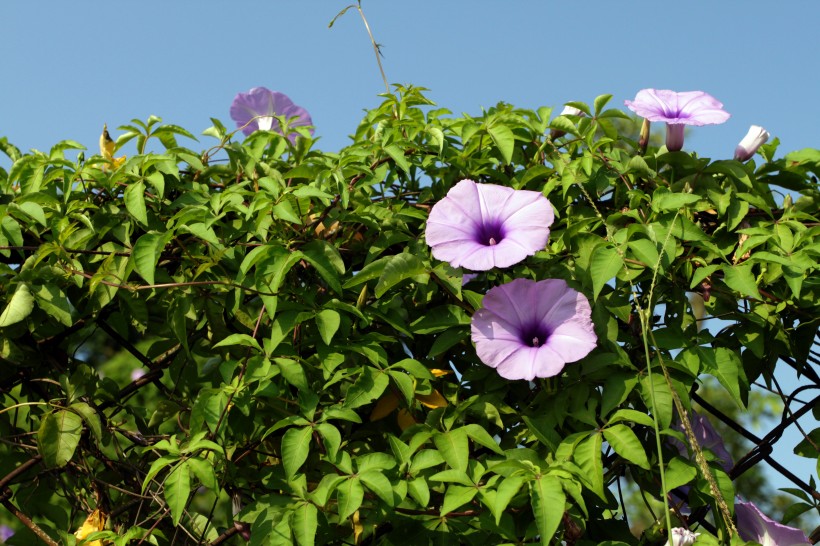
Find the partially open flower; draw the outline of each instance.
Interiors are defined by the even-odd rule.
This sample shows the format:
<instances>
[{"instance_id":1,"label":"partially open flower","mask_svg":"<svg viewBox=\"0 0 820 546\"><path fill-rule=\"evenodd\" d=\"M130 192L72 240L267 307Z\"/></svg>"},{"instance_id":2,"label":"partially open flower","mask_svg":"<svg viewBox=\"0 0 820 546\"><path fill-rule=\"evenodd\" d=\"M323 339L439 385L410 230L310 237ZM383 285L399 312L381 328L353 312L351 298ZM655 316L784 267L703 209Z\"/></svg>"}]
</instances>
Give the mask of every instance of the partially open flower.
<instances>
[{"instance_id":1,"label":"partially open flower","mask_svg":"<svg viewBox=\"0 0 820 546\"><path fill-rule=\"evenodd\" d=\"M723 104L707 93L702 91L678 92L666 90L649 89L639 90L634 101L625 100L625 104L638 115L650 121L661 121L667 124L666 146L669 151L678 151L682 149L684 141L684 125L690 125L700 126L708 124L721 124L731 116L722 109Z\"/></svg>"},{"instance_id":2,"label":"partially open flower","mask_svg":"<svg viewBox=\"0 0 820 546\"><path fill-rule=\"evenodd\" d=\"M746 135L737 146L734 155L734 159L743 162L751 159L760 147L767 142L770 136L769 132L760 126L752 125Z\"/></svg>"},{"instance_id":3,"label":"partially open flower","mask_svg":"<svg viewBox=\"0 0 820 546\"><path fill-rule=\"evenodd\" d=\"M448 262L453 266L479 271L484 271L496 267L508 267L545 248L554 216L551 204L541 193L527 190L519 190L492 184L478 184L471 180L463 180L451 188L445 197L433 206L428 218L426 230L426 240L435 258Z\"/></svg>"},{"instance_id":4,"label":"partially open flower","mask_svg":"<svg viewBox=\"0 0 820 546\"><path fill-rule=\"evenodd\" d=\"M802 530L786 526L771 519L762 513L754 503L735 500L735 512L737 519L737 526L740 537L747 541L755 541L765 546L811 546L810 542Z\"/></svg>"},{"instance_id":5,"label":"partially open flower","mask_svg":"<svg viewBox=\"0 0 820 546\"><path fill-rule=\"evenodd\" d=\"M699 535L699 533L695 533L683 528L673 528L671 534L670 540L667 544L670 546L691 546L695 541Z\"/></svg>"},{"instance_id":6,"label":"partially open flower","mask_svg":"<svg viewBox=\"0 0 820 546\"><path fill-rule=\"evenodd\" d=\"M584 295L569 287L564 280L550 279L536 282L528 279L515 279L509 283L489 289L483 300L483 307L476 312L472 319L471 334L479 359L485 364L496 369L501 376L507 379L522 379L531 380L537 377L550 377L559 374L567 363L579 360L595 348L597 341L593 328L590 304Z\"/></svg>"},{"instance_id":7,"label":"partially open flower","mask_svg":"<svg viewBox=\"0 0 820 546\"><path fill-rule=\"evenodd\" d=\"M312 120L308 112L303 108L294 104L288 96L282 93L270 90L264 87L256 87L245 93L238 93L231 104L230 113L231 117L247 136L258 130L272 130L282 134L282 129L278 121L274 116L280 116L286 118L298 118L290 122L290 127L303 126L312 126ZM287 137L294 143L299 133L290 131ZM311 128L309 133L313 134L315 130Z\"/></svg>"}]
</instances>

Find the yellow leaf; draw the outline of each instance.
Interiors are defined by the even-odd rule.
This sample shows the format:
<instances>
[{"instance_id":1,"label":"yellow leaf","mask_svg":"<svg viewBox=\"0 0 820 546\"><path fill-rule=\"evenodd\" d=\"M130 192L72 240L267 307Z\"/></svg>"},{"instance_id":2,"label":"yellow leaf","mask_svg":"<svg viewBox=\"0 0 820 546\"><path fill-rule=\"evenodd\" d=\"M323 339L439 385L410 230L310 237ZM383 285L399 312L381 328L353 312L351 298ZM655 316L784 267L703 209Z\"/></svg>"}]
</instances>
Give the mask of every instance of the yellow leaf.
<instances>
[{"instance_id":1,"label":"yellow leaf","mask_svg":"<svg viewBox=\"0 0 820 546\"><path fill-rule=\"evenodd\" d=\"M370 414L370 421L374 421L382 419L391 413L398 407L399 401L398 397L392 391L388 391L380 398Z\"/></svg>"},{"instance_id":2,"label":"yellow leaf","mask_svg":"<svg viewBox=\"0 0 820 546\"><path fill-rule=\"evenodd\" d=\"M358 510L354 512L352 517L352 521L354 536L354 544L358 545L360 543L360 539L364 529L363 525L360 522L359 512Z\"/></svg>"},{"instance_id":3,"label":"yellow leaf","mask_svg":"<svg viewBox=\"0 0 820 546\"><path fill-rule=\"evenodd\" d=\"M398 411L397 420L399 426L403 431L417 423L416 421L407 409L402 408Z\"/></svg>"},{"instance_id":4,"label":"yellow leaf","mask_svg":"<svg viewBox=\"0 0 820 546\"><path fill-rule=\"evenodd\" d=\"M441 395L439 391L434 389L432 393L428 395L419 394L417 393L414 397L425 406L433 409L441 407L446 407L448 404L447 400Z\"/></svg>"},{"instance_id":5,"label":"yellow leaf","mask_svg":"<svg viewBox=\"0 0 820 546\"><path fill-rule=\"evenodd\" d=\"M453 373L453 371L451 370L435 369L430 369L430 372L436 377L441 377Z\"/></svg>"},{"instance_id":6,"label":"yellow leaf","mask_svg":"<svg viewBox=\"0 0 820 546\"><path fill-rule=\"evenodd\" d=\"M116 142L111 137L107 129L107 124L104 124L103 132L102 132L99 143L100 147L100 153L102 157L111 162L115 170L122 165L126 160L126 156L122 156L118 158L114 158L113 155L116 149ZM103 170L107 170L107 167L103 166Z\"/></svg>"},{"instance_id":7,"label":"yellow leaf","mask_svg":"<svg viewBox=\"0 0 820 546\"><path fill-rule=\"evenodd\" d=\"M74 534L77 539L81 540L85 538L89 535L95 532L102 531L105 525L106 517L99 509L95 509L86 519L80 527ZM87 542L85 546L102 546L102 542L99 540L95 540L90 542Z\"/></svg>"},{"instance_id":8,"label":"yellow leaf","mask_svg":"<svg viewBox=\"0 0 820 546\"><path fill-rule=\"evenodd\" d=\"M107 129L107 124L104 124L103 132L100 137L100 153L104 158L109 160L113 160L113 154L116 148L116 143L111 137Z\"/></svg>"}]
</instances>

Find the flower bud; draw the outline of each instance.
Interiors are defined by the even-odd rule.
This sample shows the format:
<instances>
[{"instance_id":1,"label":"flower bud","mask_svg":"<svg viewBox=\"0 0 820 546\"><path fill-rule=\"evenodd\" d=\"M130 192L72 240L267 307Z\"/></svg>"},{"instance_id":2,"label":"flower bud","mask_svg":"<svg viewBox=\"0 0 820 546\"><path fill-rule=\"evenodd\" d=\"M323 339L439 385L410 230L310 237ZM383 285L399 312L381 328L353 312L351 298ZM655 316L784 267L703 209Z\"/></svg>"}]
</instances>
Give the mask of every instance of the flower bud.
<instances>
[{"instance_id":1,"label":"flower bud","mask_svg":"<svg viewBox=\"0 0 820 546\"><path fill-rule=\"evenodd\" d=\"M756 153L760 146L767 142L770 136L769 132L760 126L752 125L746 135L737 146L734 155L734 159L743 162L748 161Z\"/></svg>"},{"instance_id":2,"label":"flower bud","mask_svg":"<svg viewBox=\"0 0 820 546\"><path fill-rule=\"evenodd\" d=\"M559 114L559 116L565 116L570 115L579 117L584 116L584 112L577 108L567 105L565 105L563 109ZM551 140L554 140L563 136L567 133L553 128L550 133Z\"/></svg>"},{"instance_id":3,"label":"flower bud","mask_svg":"<svg viewBox=\"0 0 820 546\"><path fill-rule=\"evenodd\" d=\"M694 533L683 528L673 528L671 532L671 538L668 544L670 546L691 546L695 541L699 533Z\"/></svg>"}]
</instances>

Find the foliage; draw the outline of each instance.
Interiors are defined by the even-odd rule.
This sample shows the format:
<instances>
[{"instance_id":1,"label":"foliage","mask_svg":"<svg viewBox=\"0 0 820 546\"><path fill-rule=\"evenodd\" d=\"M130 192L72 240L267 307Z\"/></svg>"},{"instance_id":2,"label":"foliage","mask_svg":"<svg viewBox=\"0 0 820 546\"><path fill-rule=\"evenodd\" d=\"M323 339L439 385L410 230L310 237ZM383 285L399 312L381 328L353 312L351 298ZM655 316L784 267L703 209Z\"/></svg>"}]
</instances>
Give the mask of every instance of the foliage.
<instances>
[{"instance_id":1,"label":"foliage","mask_svg":"<svg viewBox=\"0 0 820 546\"><path fill-rule=\"evenodd\" d=\"M479 116L455 116L431 104L418 88L398 87L360 123L349 146L335 154L316 150L307 128L294 143L274 132L258 131L240 141L217 120L204 134L217 143L202 153L179 144L193 135L156 118L130 125L122 140L136 138L140 151L116 168L99 156L71 161L65 153L82 145L65 140L47 152L21 153L4 141L2 147L14 164L0 175L0 386L4 409L0 417L0 475L6 507L16 507L55 540L74 544L74 531L96 507L109 516L107 530L89 536L123 544L143 538L150 544L240 543L249 529L251 544L549 544L635 544L618 487L626 479L651 498L688 484L690 506L722 514L710 483L718 485L731 512L733 484L719 464L699 465L669 446L676 401L689 409L693 389L708 375L720 381L723 396L745 408L753 381L771 382L776 366L792 365L817 386L811 351L817 330L820 240L817 184L820 152L806 149L775 160L777 143L763 147L760 166L650 148L645 154L616 128L626 115L599 96L580 119L500 104ZM590 299L599 346L554 379L507 381L477 359L470 337L470 320L487 289L516 278L563 279ZM465 272L433 259L423 237L428 210L463 178L540 191L550 200L557 214L546 249L507 270L490 270L463 284ZM689 301L692 292L702 295L708 315L724 320L720 333L703 329ZM718 514L711 532L701 527L703 543L729 542L730 526ZM641 538L644 544L664 542L661 521ZM817 459L816 443L803 442L802 454ZM127 352L128 360L104 352L111 347ZM98 361L103 353L123 365ZM779 199L784 188L799 198ZM20 531L19 545L34 539Z\"/></svg>"}]
</instances>

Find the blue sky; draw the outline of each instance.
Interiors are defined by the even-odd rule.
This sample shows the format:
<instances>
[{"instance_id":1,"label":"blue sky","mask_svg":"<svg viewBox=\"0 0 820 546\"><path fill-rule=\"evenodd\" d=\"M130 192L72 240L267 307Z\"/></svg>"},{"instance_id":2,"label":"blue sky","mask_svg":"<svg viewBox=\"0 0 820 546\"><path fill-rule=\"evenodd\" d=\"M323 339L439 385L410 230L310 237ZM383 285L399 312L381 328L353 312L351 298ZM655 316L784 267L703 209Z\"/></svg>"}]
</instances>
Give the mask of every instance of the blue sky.
<instances>
[{"instance_id":1,"label":"blue sky","mask_svg":"<svg viewBox=\"0 0 820 546\"><path fill-rule=\"evenodd\" d=\"M428 87L430 99L456 113L476 114L502 100L524 108L555 107L576 99L590 103L597 94L611 93L618 107L643 87L708 91L733 115L724 125L692 129L684 148L710 158L729 158L750 124L762 125L782 141L781 152L818 146L820 75L816 30L820 15L820 2L711 1L667 2L644 0L625 2L415 0L411 2L365 0L364 9L383 54L388 81ZM284 92L311 112L322 149L337 150L346 144L366 108L376 106L384 89L362 21L353 9L328 30L328 22L348 3L325 0L241 0L230 3L211 0L50 2L5 2L0 43L3 79L0 88L0 134L22 149L46 149L64 138L79 141L95 154L103 122L108 124L115 139L120 132L115 127L153 114L199 135L215 116L231 127L228 110L235 93L260 85ZM783 459L804 477L814 467L810 459ZM210 145L204 136L199 143L184 144L196 149ZM7 158L0 156L0 166L8 166ZM133 142L123 149L133 154Z\"/></svg>"}]
</instances>

